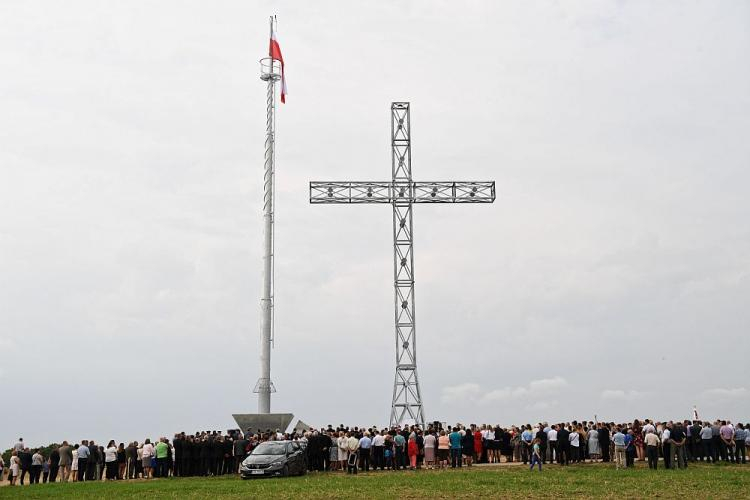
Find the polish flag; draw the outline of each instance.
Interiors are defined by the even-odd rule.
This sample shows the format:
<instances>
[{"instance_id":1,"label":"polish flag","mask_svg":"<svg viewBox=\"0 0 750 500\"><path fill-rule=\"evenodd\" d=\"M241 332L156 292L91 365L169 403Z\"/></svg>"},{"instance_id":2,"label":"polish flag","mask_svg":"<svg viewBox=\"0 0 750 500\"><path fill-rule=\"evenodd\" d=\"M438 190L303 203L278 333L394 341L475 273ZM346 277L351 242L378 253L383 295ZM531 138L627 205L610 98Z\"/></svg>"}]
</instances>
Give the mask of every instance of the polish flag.
<instances>
[{"instance_id":1,"label":"polish flag","mask_svg":"<svg viewBox=\"0 0 750 500\"><path fill-rule=\"evenodd\" d=\"M285 104L285 98L287 93L287 89L285 80L284 69L284 63L282 55L275 28L272 28L271 35L269 50L269 56L274 60L278 60L281 65L281 102Z\"/></svg>"}]
</instances>

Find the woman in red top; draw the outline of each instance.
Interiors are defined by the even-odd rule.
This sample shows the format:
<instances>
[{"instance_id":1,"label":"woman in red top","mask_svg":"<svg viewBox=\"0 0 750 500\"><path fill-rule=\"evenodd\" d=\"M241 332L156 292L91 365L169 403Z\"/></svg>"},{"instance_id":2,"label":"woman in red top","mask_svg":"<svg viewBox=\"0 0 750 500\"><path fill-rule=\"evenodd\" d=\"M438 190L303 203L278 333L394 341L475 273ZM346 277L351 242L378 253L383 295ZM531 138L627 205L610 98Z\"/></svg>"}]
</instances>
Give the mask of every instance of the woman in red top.
<instances>
[{"instance_id":1,"label":"woman in red top","mask_svg":"<svg viewBox=\"0 0 750 500\"><path fill-rule=\"evenodd\" d=\"M416 468L416 464L418 452L418 446L416 442L416 437L413 432L409 437L407 449L407 453L410 461L410 466L411 470Z\"/></svg>"},{"instance_id":2,"label":"woman in red top","mask_svg":"<svg viewBox=\"0 0 750 500\"><path fill-rule=\"evenodd\" d=\"M475 460L478 464L481 459L482 455L482 435L478 427L471 425L474 429L474 448Z\"/></svg>"}]
</instances>

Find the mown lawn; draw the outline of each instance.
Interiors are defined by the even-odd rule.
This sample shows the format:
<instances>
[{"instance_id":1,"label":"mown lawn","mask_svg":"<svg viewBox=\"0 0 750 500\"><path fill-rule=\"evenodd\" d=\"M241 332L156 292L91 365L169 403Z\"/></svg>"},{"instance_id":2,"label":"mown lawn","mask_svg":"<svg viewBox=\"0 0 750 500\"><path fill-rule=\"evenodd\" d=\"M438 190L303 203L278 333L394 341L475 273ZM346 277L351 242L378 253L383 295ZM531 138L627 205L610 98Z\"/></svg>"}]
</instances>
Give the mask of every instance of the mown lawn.
<instances>
[{"instance_id":1,"label":"mown lawn","mask_svg":"<svg viewBox=\"0 0 750 500\"><path fill-rule=\"evenodd\" d=\"M586 464L564 468L555 466L546 468L541 474L529 472L525 467L513 466L464 468L460 470L401 472L381 472L349 476L339 473L320 473L299 477L243 481L236 477L171 479L150 481L70 483L0 488L0 498L206 498L236 499L245 498L387 498L391 499L508 497L523 498L678 498L690 499L719 498L750 498L750 466L710 465L692 465L686 470L666 470L650 471L641 463L636 469L616 471L611 465Z\"/></svg>"}]
</instances>

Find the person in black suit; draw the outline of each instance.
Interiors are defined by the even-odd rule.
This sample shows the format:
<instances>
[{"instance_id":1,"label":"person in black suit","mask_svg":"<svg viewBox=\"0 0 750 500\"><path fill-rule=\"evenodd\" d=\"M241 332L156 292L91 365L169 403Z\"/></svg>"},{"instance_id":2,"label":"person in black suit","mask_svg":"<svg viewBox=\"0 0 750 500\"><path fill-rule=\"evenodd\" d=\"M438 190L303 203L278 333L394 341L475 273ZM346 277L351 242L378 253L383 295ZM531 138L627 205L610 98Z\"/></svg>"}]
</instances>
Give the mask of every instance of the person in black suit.
<instances>
[{"instance_id":1,"label":"person in black suit","mask_svg":"<svg viewBox=\"0 0 750 500\"><path fill-rule=\"evenodd\" d=\"M59 469L60 454L56 445L51 452L50 457L49 478L49 482L52 483L56 482Z\"/></svg>"},{"instance_id":2,"label":"person in black suit","mask_svg":"<svg viewBox=\"0 0 750 500\"><path fill-rule=\"evenodd\" d=\"M192 458L191 459L190 472L191 476L201 476L201 448L202 450L200 434L195 433L197 434L190 439L190 446L191 450L190 453Z\"/></svg>"},{"instance_id":3,"label":"person in black suit","mask_svg":"<svg viewBox=\"0 0 750 500\"><path fill-rule=\"evenodd\" d=\"M321 449L322 443L318 431L314 431L308 438L308 444L306 449L307 455L308 471L318 471L322 470L322 462Z\"/></svg>"},{"instance_id":4,"label":"person in black suit","mask_svg":"<svg viewBox=\"0 0 750 500\"><path fill-rule=\"evenodd\" d=\"M567 465L570 457L570 443L569 438L570 432L566 428L564 424L560 424L559 426L557 435L558 439L557 445L558 457L558 463L561 465Z\"/></svg>"},{"instance_id":5,"label":"person in black suit","mask_svg":"<svg viewBox=\"0 0 750 500\"><path fill-rule=\"evenodd\" d=\"M698 420L695 420L692 425L690 429L691 433L691 446L692 450L691 454L693 462L697 461L700 457L701 462L703 460L702 445L700 433L702 428Z\"/></svg>"},{"instance_id":6,"label":"person in black suit","mask_svg":"<svg viewBox=\"0 0 750 500\"><path fill-rule=\"evenodd\" d=\"M333 441L331 437L332 430L324 432L320 431L319 437L321 444L321 451L323 470L331 470L332 464L330 457L330 447L333 446Z\"/></svg>"},{"instance_id":7,"label":"person in black suit","mask_svg":"<svg viewBox=\"0 0 750 500\"><path fill-rule=\"evenodd\" d=\"M498 426L496 426L494 432L494 438L492 446L500 446L501 454L506 456L506 462L513 462L513 447L511 444L511 432L505 432ZM497 457L499 464L500 457Z\"/></svg>"},{"instance_id":8,"label":"person in black suit","mask_svg":"<svg viewBox=\"0 0 750 500\"><path fill-rule=\"evenodd\" d=\"M230 435L225 435L223 443L223 467L222 474L232 474L235 461L234 462L233 449L233 440Z\"/></svg>"},{"instance_id":9,"label":"person in black suit","mask_svg":"<svg viewBox=\"0 0 750 500\"><path fill-rule=\"evenodd\" d=\"M94 480L97 475L97 467L99 450L98 447L93 440L90 440L88 446L90 453L85 473L85 477L86 481L90 481Z\"/></svg>"},{"instance_id":10,"label":"person in black suit","mask_svg":"<svg viewBox=\"0 0 750 500\"><path fill-rule=\"evenodd\" d=\"M240 466L246 455L246 450L248 443L247 439L245 439L238 431L238 433L235 439L232 443L233 453L233 466L232 473L238 473Z\"/></svg>"},{"instance_id":11,"label":"person in black suit","mask_svg":"<svg viewBox=\"0 0 750 500\"><path fill-rule=\"evenodd\" d=\"M199 442L199 448L201 467L200 465L199 475L204 476L210 474L211 466L211 447L212 443L210 442L208 437L202 437Z\"/></svg>"},{"instance_id":12,"label":"person in black suit","mask_svg":"<svg viewBox=\"0 0 750 500\"><path fill-rule=\"evenodd\" d=\"M416 442L418 447L417 464L417 468L421 468L423 463L424 457L424 437L422 431L417 427L415 427L416 438Z\"/></svg>"},{"instance_id":13,"label":"person in black suit","mask_svg":"<svg viewBox=\"0 0 750 500\"><path fill-rule=\"evenodd\" d=\"M215 475L219 475L222 473L223 457L223 441L221 435L217 436L214 436L211 449L212 451L212 467L211 472Z\"/></svg>"},{"instance_id":14,"label":"person in black suit","mask_svg":"<svg viewBox=\"0 0 750 500\"><path fill-rule=\"evenodd\" d=\"M181 435L181 451L179 455L180 466L179 470L182 477L188 477L192 475L191 467L193 451L193 447L192 436L187 436Z\"/></svg>"},{"instance_id":15,"label":"person in black suit","mask_svg":"<svg viewBox=\"0 0 750 500\"><path fill-rule=\"evenodd\" d=\"M610 462L610 431L608 427L602 423L598 424L597 434L598 440L602 455L603 462Z\"/></svg>"},{"instance_id":16,"label":"person in black suit","mask_svg":"<svg viewBox=\"0 0 750 500\"><path fill-rule=\"evenodd\" d=\"M32 454L28 448L24 448L22 451L18 452L18 456L20 461L20 466L21 470L20 477L20 483L23 487L24 483L24 479L28 473L31 478L32 460Z\"/></svg>"},{"instance_id":17,"label":"person in black suit","mask_svg":"<svg viewBox=\"0 0 750 500\"><path fill-rule=\"evenodd\" d=\"M535 438L537 439L540 448L540 452L542 464L546 463L547 438L548 438L547 434L544 430L541 424L539 426L539 430L536 434Z\"/></svg>"},{"instance_id":18,"label":"person in black suit","mask_svg":"<svg viewBox=\"0 0 750 500\"><path fill-rule=\"evenodd\" d=\"M181 469L182 469L183 451L183 439L184 433L180 434L175 434L173 439L172 444L174 448L173 466L174 468L173 472L173 476L178 477L183 476Z\"/></svg>"},{"instance_id":19,"label":"person in black suit","mask_svg":"<svg viewBox=\"0 0 750 500\"><path fill-rule=\"evenodd\" d=\"M126 477L130 479L135 479L137 476L136 472L137 452L137 442L131 442L125 449L127 467L126 470Z\"/></svg>"}]
</instances>

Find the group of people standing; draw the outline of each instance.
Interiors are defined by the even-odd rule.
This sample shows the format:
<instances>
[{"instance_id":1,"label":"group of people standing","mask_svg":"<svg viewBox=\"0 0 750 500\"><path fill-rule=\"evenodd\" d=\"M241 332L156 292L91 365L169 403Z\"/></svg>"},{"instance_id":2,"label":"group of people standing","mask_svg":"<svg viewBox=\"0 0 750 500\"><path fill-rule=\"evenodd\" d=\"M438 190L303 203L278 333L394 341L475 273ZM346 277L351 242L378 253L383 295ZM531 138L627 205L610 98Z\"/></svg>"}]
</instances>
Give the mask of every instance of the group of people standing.
<instances>
[{"instance_id":1,"label":"group of people standing","mask_svg":"<svg viewBox=\"0 0 750 500\"><path fill-rule=\"evenodd\" d=\"M31 485L41 482L94 481L180 476L211 476L237 473L242 460L261 442L271 440L297 440L305 447L308 471L361 471L459 467L482 463L520 462L540 467L547 462L562 465L590 461L615 462L617 468L633 466L636 460L648 462L650 468L657 469L660 457L665 468L687 467L688 462L700 461L745 464L750 443L750 426L725 420L710 422L692 421L672 422L655 422L647 419L620 424L588 421L503 427L488 425L466 425L445 426L439 422L428 424L424 430L419 426L396 426L389 428L332 427L294 431L286 434L276 430L214 432L178 433L171 442L163 437L152 443L150 439L126 444L110 440L105 448L88 439L72 445L66 441L52 447L48 453L43 449L30 450L21 439L13 446L8 463L0 456L0 481L6 469L10 485L23 484L27 476Z\"/></svg>"},{"instance_id":2,"label":"group of people standing","mask_svg":"<svg viewBox=\"0 0 750 500\"><path fill-rule=\"evenodd\" d=\"M193 435L177 434L171 442L165 436L153 442L147 438L141 443L134 441L127 445L110 440L106 447L97 445L93 440L86 440L70 445L66 440L59 445L53 445L49 450L41 449L31 450L24 445L22 437L13 447L8 464L0 457L0 481L6 468L9 483L23 485L27 477L30 484L52 482L116 480L178 476L223 475L237 472L240 462L247 454L249 440L245 440L241 433L225 434L215 431L202 431Z\"/></svg>"},{"instance_id":3,"label":"group of people standing","mask_svg":"<svg viewBox=\"0 0 750 500\"><path fill-rule=\"evenodd\" d=\"M628 423L580 422L576 421L554 424L541 423L505 428L498 425L466 425L445 426L438 422L428 425L424 432L419 426L386 428L332 427L308 430L300 439L307 442L308 464L310 471L337 470L369 470L460 467L480 463L520 462L541 468L544 463L556 463L563 466L573 463L596 462L614 462L617 468L634 466L635 460L648 461L650 468L657 468L660 457L667 468L684 467L691 461L747 463L746 450L750 443L750 430L741 423L734 424L725 420L712 422L657 422L647 419Z\"/></svg>"},{"instance_id":4,"label":"group of people standing","mask_svg":"<svg viewBox=\"0 0 750 500\"><path fill-rule=\"evenodd\" d=\"M635 460L644 461L648 459L649 467L656 469L661 457L666 468L687 467L687 462L704 461L716 463L720 461L745 464L747 460L746 451L750 443L750 430L742 423L733 424L729 421L719 420L712 422L691 421L673 422L656 422L646 419L623 424L586 422L573 422L550 425L543 423L532 426L513 427L509 430L496 427L485 434L501 449L506 461L521 460L525 464L532 461L536 448L540 466L548 461L564 465L589 461L615 462L616 467L633 467ZM490 455L489 462L500 461L495 455ZM483 442L490 444L487 438L483 437Z\"/></svg>"}]
</instances>

